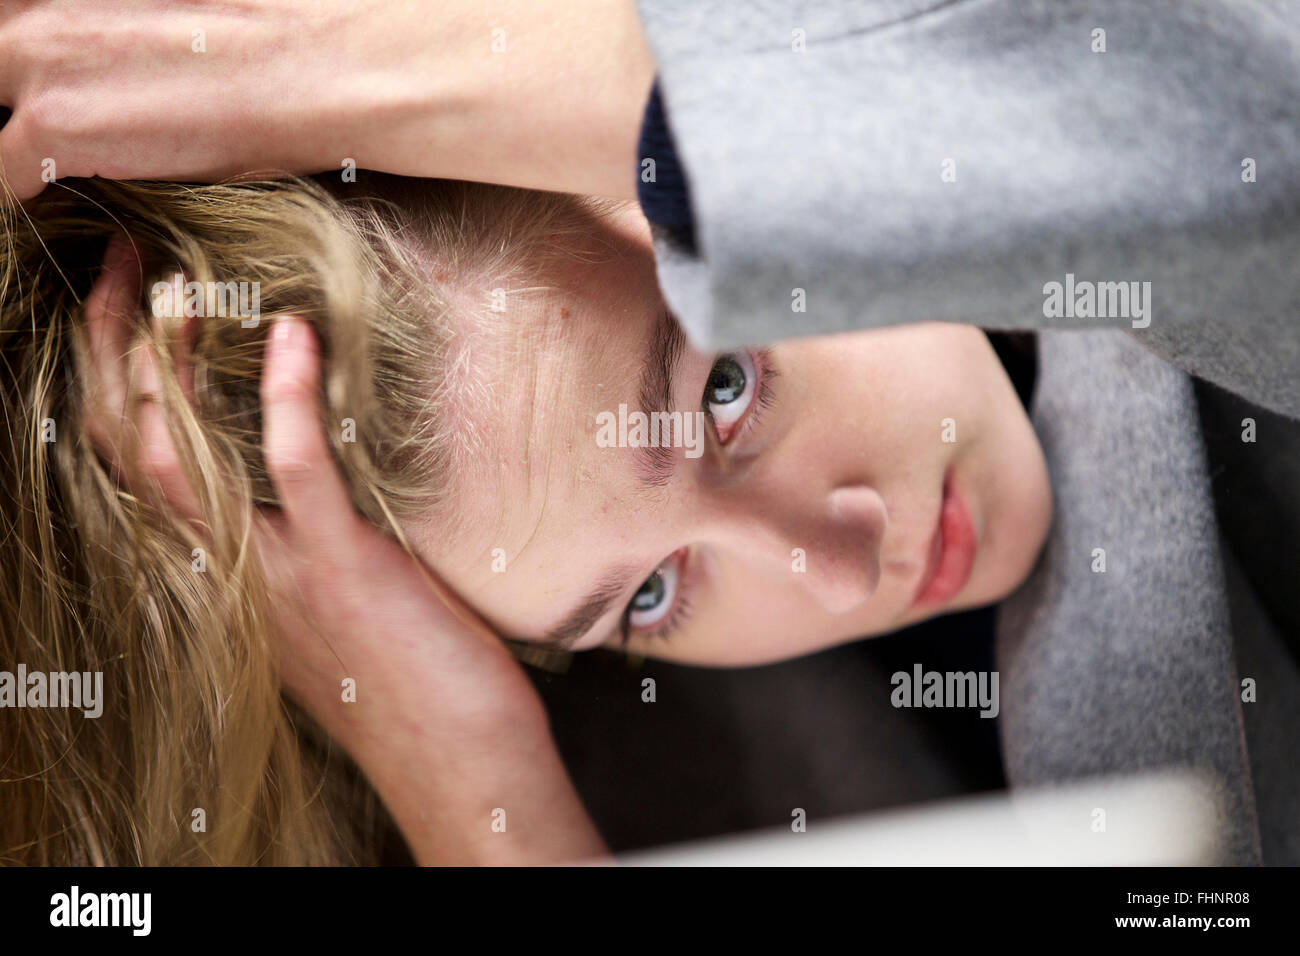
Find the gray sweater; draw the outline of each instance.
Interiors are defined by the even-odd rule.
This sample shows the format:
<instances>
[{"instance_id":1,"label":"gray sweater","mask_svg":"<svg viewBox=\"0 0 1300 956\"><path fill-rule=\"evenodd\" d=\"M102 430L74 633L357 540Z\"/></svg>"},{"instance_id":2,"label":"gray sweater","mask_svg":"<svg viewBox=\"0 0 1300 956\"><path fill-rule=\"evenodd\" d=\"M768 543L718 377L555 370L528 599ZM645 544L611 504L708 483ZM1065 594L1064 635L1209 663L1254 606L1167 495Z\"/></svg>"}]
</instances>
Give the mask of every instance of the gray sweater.
<instances>
[{"instance_id":1,"label":"gray sweater","mask_svg":"<svg viewBox=\"0 0 1300 956\"><path fill-rule=\"evenodd\" d=\"M655 59L667 122L689 187L694 237L656 228L655 243L662 292L697 346L717 348L936 318L1000 329L1039 329L1040 375L1031 414L1051 468L1057 515L1042 560L999 615L1003 751L1012 787L1163 766L1200 767L1221 787L1223 862L1300 862L1300 678L1294 648L1295 584L1300 578L1295 535L1253 538L1242 530L1300 528L1300 0L826 0L818 3L637 0ZM1216 437L1209 461L1249 481L1221 489L1207 462L1207 420L1240 428L1235 416L1255 417L1261 431L1254 445ZM1107 572L1092 571L1092 551L1106 548ZM1242 678L1254 680L1256 701L1242 703Z\"/></svg>"}]
</instances>

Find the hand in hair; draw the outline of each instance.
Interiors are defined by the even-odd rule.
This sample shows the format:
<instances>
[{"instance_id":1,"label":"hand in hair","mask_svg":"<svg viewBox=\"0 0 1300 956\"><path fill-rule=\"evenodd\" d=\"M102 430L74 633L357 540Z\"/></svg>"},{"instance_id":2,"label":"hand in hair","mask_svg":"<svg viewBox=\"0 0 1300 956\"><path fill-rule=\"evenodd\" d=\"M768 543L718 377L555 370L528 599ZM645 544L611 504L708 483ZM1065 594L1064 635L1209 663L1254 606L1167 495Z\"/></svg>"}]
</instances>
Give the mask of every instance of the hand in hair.
<instances>
[{"instance_id":1,"label":"hand in hair","mask_svg":"<svg viewBox=\"0 0 1300 956\"><path fill-rule=\"evenodd\" d=\"M295 316L279 316L267 342L261 385L263 454L280 506L256 515L254 551L266 574L281 640L282 687L351 754L386 804L420 863L554 863L602 855L605 847L583 809L555 749L545 711L525 673L498 638L417 560L354 510L321 426L319 346L310 324ZM91 362L88 406L99 410L87 424L97 450L127 488L147 487L150 496L201 528L203 515L181 467L160 400L160 358L144 344L131 349L131 322L139 307L141 267L127 239L112 241L100 276L84 304ZM188 362L178 354L174 367L189 399ZM510 815L505 833L491 826L497 807Z\"/></svg>"},{"instance_id":2,"label":"hand in hair","mask_svg":"<svg viewBox=\"0 0 1300 956\"><path fill-rule=\"evenodd\" d=\"M637 138L655 70L632 0L445 0L433 9L422 0L247 0L241 4L195 5L166 0L105 4L100 0L50 0L0 5L0 104L14 110L0 138L0 194L29 200L55 177L216 181L253 173L371 169L411 176L469 180L626 199L636 198Z\"/></svg>"}]
</instances>

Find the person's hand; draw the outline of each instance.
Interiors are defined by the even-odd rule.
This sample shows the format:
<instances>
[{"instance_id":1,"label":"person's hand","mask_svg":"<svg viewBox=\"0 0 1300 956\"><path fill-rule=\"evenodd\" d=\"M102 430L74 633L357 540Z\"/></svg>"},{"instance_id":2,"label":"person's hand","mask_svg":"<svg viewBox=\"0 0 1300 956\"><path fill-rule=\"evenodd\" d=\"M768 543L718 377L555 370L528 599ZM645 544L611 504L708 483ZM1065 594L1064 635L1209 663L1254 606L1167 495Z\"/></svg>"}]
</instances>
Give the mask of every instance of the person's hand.
<instances>
[{"instance_id":1,"label":"person's hand","mask_svg":"<svg viewBox=\"0 0 1300 956\"><path fill-rule=\"evenodd\" d=\"M631 0L450 0L432 7L421 0L253 0L235 5L170 0L21 0L0 5L0 104L14 111L0 135L0 172L19 201L36 196L54 176L213 181L250 174L323 172L357 167L407 175L485 181L532 188L635 198L636 144L655 69Z\"/></svg>"},{"instance_id":2,"label":"person's hand","mask_svg":"<svg viewBox=\"0 0 1300 956\"><path fill-rule=\"evenodd\" d=\"M264 458L281 507L258 513L255 545L273 597L285 689L355 758L393 814L420 862L562 862L602 854L604 847L582 808L554 748L544 707L523 670L497 637L417 560L356 512L331 456L321 423L320 356L311 325L294 316L279 316L268 335L262 384ZM144 345L131 349L130 317L139 303L140 267L128 241L114 239L85 307L90 356L88 429L98 452L121 478L201 527L197 498L185 480L158 401L136 399L159 394L159 360ZM129 429L139 433L138 471L126 469ZM174 361L183 388L191 389L183 339ZM493 832L491 815L498 806L507 812L506 832ZM345 700L344 682L354 681L355 701Z\"/></svg>"}]
</instances>

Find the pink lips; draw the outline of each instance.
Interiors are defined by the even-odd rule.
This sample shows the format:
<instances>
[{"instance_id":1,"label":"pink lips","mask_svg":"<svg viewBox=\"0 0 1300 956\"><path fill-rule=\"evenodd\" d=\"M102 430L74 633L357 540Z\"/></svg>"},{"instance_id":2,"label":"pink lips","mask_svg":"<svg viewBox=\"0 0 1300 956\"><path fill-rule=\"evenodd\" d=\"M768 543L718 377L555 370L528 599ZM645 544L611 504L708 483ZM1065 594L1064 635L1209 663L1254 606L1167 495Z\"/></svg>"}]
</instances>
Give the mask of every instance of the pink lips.
<instances>
[{"instance_id":1,"label":"pink lips","mask_svg":"<svg viewBox=\"0 0 1300 956\"><path fill-rule=\"evenodd\" d=\"M945 603L957 595L969 580L973 566L977 545L974 527L964 503L954 488L950 473L945 478L944 491L939 518L931 543L926 569L922 576L914 602L914 606L931 606Z\"/></svg>"}]
</instances>

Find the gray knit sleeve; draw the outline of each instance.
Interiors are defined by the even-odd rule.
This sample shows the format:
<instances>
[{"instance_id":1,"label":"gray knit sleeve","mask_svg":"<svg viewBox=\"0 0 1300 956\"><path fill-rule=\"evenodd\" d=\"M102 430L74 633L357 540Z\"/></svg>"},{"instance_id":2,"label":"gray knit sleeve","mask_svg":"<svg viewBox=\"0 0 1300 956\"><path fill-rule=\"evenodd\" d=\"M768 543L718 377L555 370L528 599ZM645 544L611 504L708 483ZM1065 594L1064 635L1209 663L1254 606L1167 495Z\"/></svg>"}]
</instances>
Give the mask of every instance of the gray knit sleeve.
<instances>
[{"instance_id":1,"label":"gray knit sleeve","mask_svg":"<svg viewBox=\"0 0 1300 956\"><path fill-rule=\"evenodd\" d=\"M660 285L693 342L711 349L923 320L967 322L991 328L1121 327L1173 363L1283 414L1300 414L1300 0L873 0L760 0L742 5L716 0L637 0L642 23L656 60L665 115L691 192L694 246L663 229L655 229Z\"/></svg>"}]
</instances>

